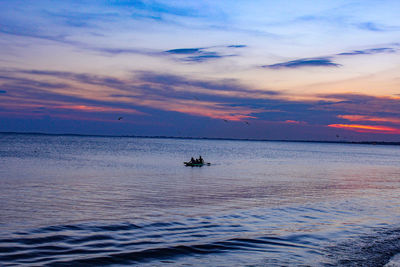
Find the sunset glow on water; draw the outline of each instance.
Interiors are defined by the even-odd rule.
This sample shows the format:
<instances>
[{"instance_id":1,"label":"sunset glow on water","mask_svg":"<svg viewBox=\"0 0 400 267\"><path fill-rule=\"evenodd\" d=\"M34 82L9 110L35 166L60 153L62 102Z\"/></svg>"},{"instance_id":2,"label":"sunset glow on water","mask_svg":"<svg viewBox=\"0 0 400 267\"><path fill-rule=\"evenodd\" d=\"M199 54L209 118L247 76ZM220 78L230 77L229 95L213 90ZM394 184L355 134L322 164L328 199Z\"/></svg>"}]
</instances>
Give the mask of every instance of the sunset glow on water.
<instances>
[{"instance_id":1,"label":"sunset glow on water","mask_svg":"<svg viewBox=\"0 0 400 267\"><path fill-rule=\"evenodd\" d=\"M57 136L2 134L0 140L0 265L17 265L21 266L44 265L57 266L98 265L183 266L242 266L289 265L334 266L340 265L382 266L390 260L400 249L399 227L400 153L397 146L346 144L167 139L114 137ZM200 167L184 167L183 162L200 155L212 165Z\"/></svg>"}]
</instances>

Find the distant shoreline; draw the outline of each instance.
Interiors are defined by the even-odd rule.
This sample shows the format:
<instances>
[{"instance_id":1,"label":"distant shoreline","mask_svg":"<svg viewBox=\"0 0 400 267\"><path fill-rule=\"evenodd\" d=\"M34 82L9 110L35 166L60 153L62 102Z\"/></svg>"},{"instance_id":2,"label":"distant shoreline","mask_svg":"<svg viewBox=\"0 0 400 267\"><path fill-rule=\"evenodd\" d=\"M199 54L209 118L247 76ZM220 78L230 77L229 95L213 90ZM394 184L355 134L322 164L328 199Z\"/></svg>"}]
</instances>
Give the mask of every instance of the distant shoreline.
<instances>
[{"instance_id":1,"label":"distant shoreline","mask_svg":"<svg viewBox=\"0 0 400 267\"><path fill-rule=\"evenodd\" d=\"M129 135L107 135L85 134L80 134L64 133L60 134L52 133L30 132L0 132L0 134L7 135L7 134L14 135L32 135L55 136L71 136L94 137L116 137L137 138L160 139L171 139L194 140L216 140L239 141L245 141L282 142L307 143L323 143L346 144L357 144L380 145L400 145L400 142L373 141L340 141L318 140L283 140L265 139L227 138L200 137L187 137L165 136L151 136Z\"/></svg>"}]
</instances>

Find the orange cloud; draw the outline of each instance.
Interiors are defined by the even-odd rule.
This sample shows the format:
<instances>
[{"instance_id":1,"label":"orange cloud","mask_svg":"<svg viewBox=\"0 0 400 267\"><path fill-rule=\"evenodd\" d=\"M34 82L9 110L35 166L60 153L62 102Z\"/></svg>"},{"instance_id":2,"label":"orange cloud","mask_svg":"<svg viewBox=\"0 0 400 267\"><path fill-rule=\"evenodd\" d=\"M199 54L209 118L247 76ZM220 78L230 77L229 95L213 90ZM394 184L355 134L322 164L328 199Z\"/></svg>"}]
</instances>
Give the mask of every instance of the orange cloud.
<instances>
[{"instance_id":1,"label":"orange cloud","mask_svg":"<svg viewBox=\"0 0 400 267\"><path fill-rule=\"evenodd\" d=\"M194 103L188 103L184 101L178 101L174 103L172 102L167 105L163 106L164 109L166 110L179 112L197 116L207 117L215 119L224 119L234 121L240 121L251 118L257 118L249 114L254 113L254 110L241 108L228 108L219 106L217 103L208 102ZM165 104L161 103L158 103L158 108Z\"/></svg>"},{"instance_id":2,"label":"orange cloud","mask_svg":"<svg viewBox=\"0 0 400 267\"><path fill-rule=\"evenodd\" d=\"M144 113L138 111L133 109L120 108L102 107L95 106L77 105L63 105L59 106L54 106L51 108L62 109L67 109L79 111L90 112L118 112L130 114L139 114L144 115Z\"/></svg>"},{"instance_id":3,"label":"orange cloud","mask_svg":"<svg viewBox=\"0 0 400 267\"><path fill-rule=\"evenodd\" d=\"M284 123L293 124L308 124L306 122L302 121L289 120L285 120L287 121L284 121Z\"/></svg>"},{"instance_id":4,"label":"orange cloud","mask_svg":"<svg viewBox=\"0 0 400 267\"><path fill-rule=\"evenodd\" d=\"M400 129L391 127L376 125L369 125L349 124L331 124L327 126L329 127L338 128L351 130L353 131L367 133L375 133L394 134L400 134Z\"/></svg>"},{"instance_id":5,"label":"orange cloud","mask_svg":"<svg viewBox=\"0 0 400 267\"><path fill-rule=\"evenodd\" d=\"M398 118L388 118L378 117L359 115L339 115L336 117L352 121L366 121L383 122L387 122L396 124L400 124L400 119Z\"/></svg>"}]
</instances>

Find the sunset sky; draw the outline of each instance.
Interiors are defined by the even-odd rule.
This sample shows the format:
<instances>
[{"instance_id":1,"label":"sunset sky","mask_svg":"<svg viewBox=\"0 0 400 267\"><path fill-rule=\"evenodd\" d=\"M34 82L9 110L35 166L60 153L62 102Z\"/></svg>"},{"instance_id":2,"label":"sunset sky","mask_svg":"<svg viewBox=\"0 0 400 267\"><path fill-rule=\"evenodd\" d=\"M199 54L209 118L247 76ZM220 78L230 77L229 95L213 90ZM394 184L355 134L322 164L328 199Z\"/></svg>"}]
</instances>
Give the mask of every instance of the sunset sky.
<instances>
[{"instance_id":1,"label":"sunset sky","mask_svg":"<svg viewBox=\"0 0 400 267\"><path fill-rule=\"evenodd\" d=\"M0 131L121 135L150 135L271 139L354 141L400 141L400 1L339 0L335 1L241 1L114 1L86 0L44 1L0 0Z\"/></svg>"}]
</instances>

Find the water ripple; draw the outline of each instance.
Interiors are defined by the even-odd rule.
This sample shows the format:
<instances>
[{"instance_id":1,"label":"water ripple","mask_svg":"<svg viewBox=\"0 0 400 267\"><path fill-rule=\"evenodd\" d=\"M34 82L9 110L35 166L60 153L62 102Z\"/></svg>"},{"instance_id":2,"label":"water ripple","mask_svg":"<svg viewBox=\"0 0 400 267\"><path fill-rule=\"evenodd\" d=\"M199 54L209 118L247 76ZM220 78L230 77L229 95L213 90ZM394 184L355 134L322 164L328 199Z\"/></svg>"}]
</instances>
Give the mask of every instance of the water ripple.
<instances>
[{"instance_id":1,"label":"water ripple","mask_svg":"<svg viewBox=\"0 0 400 267\"><path fill-rule=\"evenodd\" d=\"M215 220L226 220L226 215L219 218L209 218L210 221L200 220L188 220L184 222L156 222L138 225L128 223L104 225L64 225L45 227L25 232L14 233L12 238L6 238L0 239L0 261L7 265L16 263L21 265L40 264L55 266L63 266L109 264L124 264L149 261L155 259L169 259L183 256L222 253L237 251L274 251L284 248L297 248L306 247L297 240L290 240L274 236L248 237L242 237L244 232L243 226L239 224L221 224L211 223ZM242 220L245 215L241 215Z\"/></svg>"}]
</instances>

